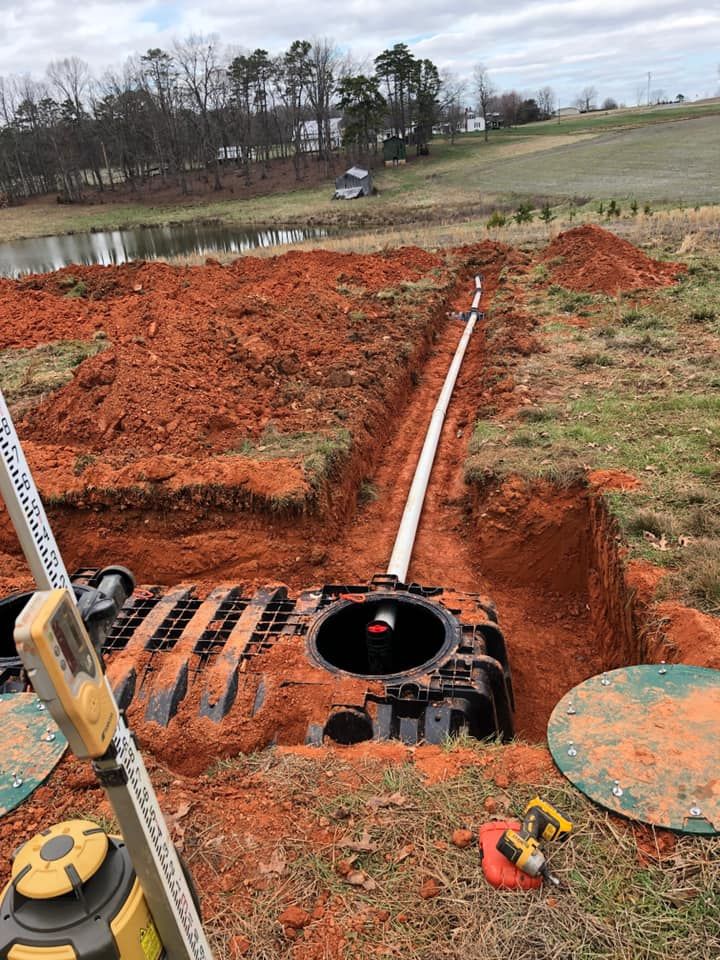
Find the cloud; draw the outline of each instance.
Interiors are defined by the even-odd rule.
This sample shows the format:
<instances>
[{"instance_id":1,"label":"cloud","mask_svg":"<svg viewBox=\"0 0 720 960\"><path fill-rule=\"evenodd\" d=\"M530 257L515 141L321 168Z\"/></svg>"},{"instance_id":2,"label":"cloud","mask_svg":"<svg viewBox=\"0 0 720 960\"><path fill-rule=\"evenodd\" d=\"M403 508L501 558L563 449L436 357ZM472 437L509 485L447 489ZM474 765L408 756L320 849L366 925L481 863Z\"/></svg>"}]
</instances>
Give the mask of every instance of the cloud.
<instances>
[{"instance_id":1,"label":"cloud","mask_svg":"<svg viewBox=\"0 0 720 960\"><path fill-rule=\"evenodd\" d=\"M468 76L477 61L485 62L497 85L531 92L544 84L554 86L562 102L569 102L581 87L591 82L604 95L634 103L636 90L652 73L651 88L663 87L671 97L680 91L689 96L713 92L719 83L715 60L720 58L720 8L695 0L604 0L490 0L480 7L475 0L356 0L316 0L302 5L295 0L244 0L239 4L210 0L201 5L187 0L92 0L88 5L70 5L64 0L0 0L0 47L3 51L0 72L43 76L48 61L74 55L87 60L96 73L152 46L170 47L174 38L192 33L216 34L231 47L279 52L294 39L326 35L360 59L372 57L395 42L408 42L415 53Z\"/></svg>"}]
</instances>

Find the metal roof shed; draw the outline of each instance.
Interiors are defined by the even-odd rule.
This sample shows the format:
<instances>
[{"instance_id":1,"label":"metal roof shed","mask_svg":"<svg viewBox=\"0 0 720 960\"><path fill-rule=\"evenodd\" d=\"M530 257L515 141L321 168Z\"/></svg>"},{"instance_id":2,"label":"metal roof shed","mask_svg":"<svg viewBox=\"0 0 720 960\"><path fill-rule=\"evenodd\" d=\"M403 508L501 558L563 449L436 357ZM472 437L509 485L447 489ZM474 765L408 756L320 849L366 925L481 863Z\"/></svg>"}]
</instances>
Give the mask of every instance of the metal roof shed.
<instances>
[{"instance_id":1,"label":"metal roof shed","mask_svg":"<svg viewBox=\"0 0 720 960\"><path fill-rule=\"evenodd\" d=\"M336 178L336 190L334 196L337 199L352 199L361 196L367 196L371 194L372 190L372 177L368 170L355 166L353 166L342 175Z\"/></svg>"}]
</instances>

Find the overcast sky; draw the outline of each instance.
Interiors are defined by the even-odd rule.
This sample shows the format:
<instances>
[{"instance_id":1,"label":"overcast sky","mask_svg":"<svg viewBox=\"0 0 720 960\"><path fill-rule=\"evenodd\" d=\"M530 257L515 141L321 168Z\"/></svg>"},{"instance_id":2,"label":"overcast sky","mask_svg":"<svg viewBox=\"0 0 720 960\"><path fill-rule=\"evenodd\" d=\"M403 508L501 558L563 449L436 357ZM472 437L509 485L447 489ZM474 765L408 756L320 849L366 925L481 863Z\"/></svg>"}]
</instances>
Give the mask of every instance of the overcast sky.
<instances>
[{"instance_id":1,"label":"overcast sky","mask_svg":"<svg viewBox=\"0 0 720 960\"><path fill-rule=\"evenodd\" d=\"M469 76L476 61L484 61L496 85L532 93L544 84L551 84L563 105L571 102L585 85L595 85L601 100L607 96L634 105L651 72L650 87L673 99L679 92L690 98L714 95L720 87L720 0L602 0L502 0L356 0L206 0L202 2L183 0L93 0L71 3L66 0L0 0L0 75L28 72L39 78L50 60L75 55L87 60L96 72L109 65L120 65L128 55L156 46L166 46L190 33L217 34L223 42L246 50L261 46L275 54L299 38L329 37L358 57L372 57L396 42L407 42L415 54Z\"/></svg>"}]
</instances>

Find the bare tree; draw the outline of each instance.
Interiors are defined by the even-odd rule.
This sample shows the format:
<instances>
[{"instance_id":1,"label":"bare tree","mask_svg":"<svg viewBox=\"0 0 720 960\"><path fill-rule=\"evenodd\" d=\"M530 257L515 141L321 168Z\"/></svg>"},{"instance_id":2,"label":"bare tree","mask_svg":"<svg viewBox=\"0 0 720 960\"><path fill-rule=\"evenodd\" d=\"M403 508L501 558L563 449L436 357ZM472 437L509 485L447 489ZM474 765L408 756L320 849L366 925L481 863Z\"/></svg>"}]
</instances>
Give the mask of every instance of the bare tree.
<instances>
[{"instance_id":1,"label":"bare tree","mask_svg":"<svg viewBox=\"0 0 720 960\"><path fill-rule=\"evenodd\" d=\"M307 85L307 94L317 126L319 159L324 162L326 174L329 172L332 161L331 107L335 84L341 65L341 55L334 41L326 38L313 40L310 55L310 72Z\"/></svg>"},{"instance_id":2,"label":"bare tree","mask_svg":"<svg viewBox=\"0 0 720 960\"><path fill-rule=\"evenodd\" d=\"M203 150L203 159L205 163L212 162L214 174L214 190L222 190L219 172L218 152L211 124L211 117L215 115L213 110L217 97L217 88L223 81L224 73L220 65L217 38L192 35L184 41L175 44L175 59L179 66L183 85L189 99L199 115Z\"/></svg>"},{"instance_id":3,"label":"bare tree","mask_svg":"<svg viewBox=\"0 0 720 960\"><path fill-rule=\"evenodd\" d=\"M552 87L546 85L539 89L536 95L536 101L542 118L547 119L551 117L555 113L556 96Z\"/></svg>"},{"instance_id":4,"label":"bare tree","mask_svg":"<svg viewBox=\"0 0 720 960\"><path fill-rule=\"evenodd\" d=\"M504 91L497 100L497 108L506 126L515 126L518 122L519 116L523 101L522 95L516 90Z\"/></svg>"},{"instance_id":5,"label":"bare tree","mask_svg":"<svg viewBox=\"0 0 720 960\"><path fill-rule=\"evenodd\" d=\"M618 104L616 100L611 97L606 97L602 104L601 109L606 111L610 110L614 110L618 108Z\"/></svg>"},{"instance_id":6,"label":"bare tree","mask_svg":"<svg viewBox=\"0 0 720 960\"><path fill-rule=\"evenodd\" d=\"M575 105L583 112L588 112L591 110L595 109L595 102L598 96L597 89L593 86L585 86L575 100Z\"/></svg>"},{"instance_id":7,"label":"bare tree","mask_svg":"<svg viewBox=\"0 0 720 960\"><path fill-rule=\"evenodd\" d=\"M474 92L476 97L478 109L482 116L484 121L484 136L486 143L488 139L488 119L492 100L495 94L495 88L490 77L486 66L480 62L475 65L473 72L473 78Z\"/></svg>"},{"instance_id":8,"label":"bare tree","mask_svg":"<svg viewBox=\"0 0 720 960\"><path fill-rule=\"evenodd\" d=\"M440 108L445 121L448 127L451 144L454 144L456 135L463 123L466 115L465 100L467 92L467 84L449 69L444 69L441 74Z\"/></svg>"}]
</instances>

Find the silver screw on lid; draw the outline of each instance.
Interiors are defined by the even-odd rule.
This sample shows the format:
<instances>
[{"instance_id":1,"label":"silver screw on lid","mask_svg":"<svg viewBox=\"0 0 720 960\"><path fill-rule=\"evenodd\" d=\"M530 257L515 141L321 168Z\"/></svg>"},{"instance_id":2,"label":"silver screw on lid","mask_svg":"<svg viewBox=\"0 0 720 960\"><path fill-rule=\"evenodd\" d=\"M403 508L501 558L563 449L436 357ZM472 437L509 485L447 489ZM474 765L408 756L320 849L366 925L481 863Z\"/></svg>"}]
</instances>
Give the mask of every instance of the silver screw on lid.
<instances>
[{"instance_id":1,"label":"silver screw on lid","mask_svg":"<svg viewBox=\"0 0 720 960\"><path fill-rule=\"evenodd\" d=\"M661 664L659 669L658 672L660 675L665 675L667 672L666 662L661 660Z\"/></svg>"},{"instance_id":2,"label":"silver screw on lid","mask_svg":"<svg viewBox=\"0 0 720 960\"><path fill-rule=\"evenodd\" d=\"M576 710L573 704L569 702L567 709L567 713L568 715L572 715L576 714Z\"/></svg>"},{"instance_id":3,"label":"silver screw on lid","mask_svg":"<svg viewBox=\"0 0 720 960\"><path fill-rule=\"evenodd\" d=\"M606 686L610 685L610 680L607 675L607 674L604 673L601 678L601 685Z\"/></svg>"},{"instance_id":4,"label":"silver screw on lid","mask_svg":"<svg viewBox=\"0 0 720 960\"><path fill-rule=\"evenodd\" d=\"M49 727L48 727L44 736L43 739L46 742L53 742L56 736L55 732Z\"/></svg>"},{"instance_id":5,"label":"silver screw on lid","mask_svg":"<svg viewBox=\"0 0 720 960\"><path fill-rule=\"evenodd\" d=\"M612 794L616 797L621 797L624 791L620 786L618 780L614 780L614 785L612 789Z\"/></svg>"},{"instance_id":6,"label":"silver screw on lid","mask_svg":"<svg viewBox=\"0 0 720 960\"><path fill-rule=\"evenodd\" d=\"M19 788L23 783L22 779L17 773L13 773L13 782L12 784L13 788Z\"/></svg>"},{"instance_id":7,"label":"silver screw on lid","mask_svg":"<svg viewBox=\"0 0 720 960\"><path fill-rule=\"evenodd\" d=\"M690 815L693 817L698 817L702 815L702 811L700 807L695 804L690 809Z\"/></svg>"},{"instance_id":8,"label":"silver screw on lid","mask_svg":"<svg viewBox=\"0 0 720 960\"><path fill-rule=\"evenodd\" d=\"M568 756L573 757L577 756L577 750L572 740L571 742L570 740L569 745L567 752Z\"/></svg>"}]
</instances>

